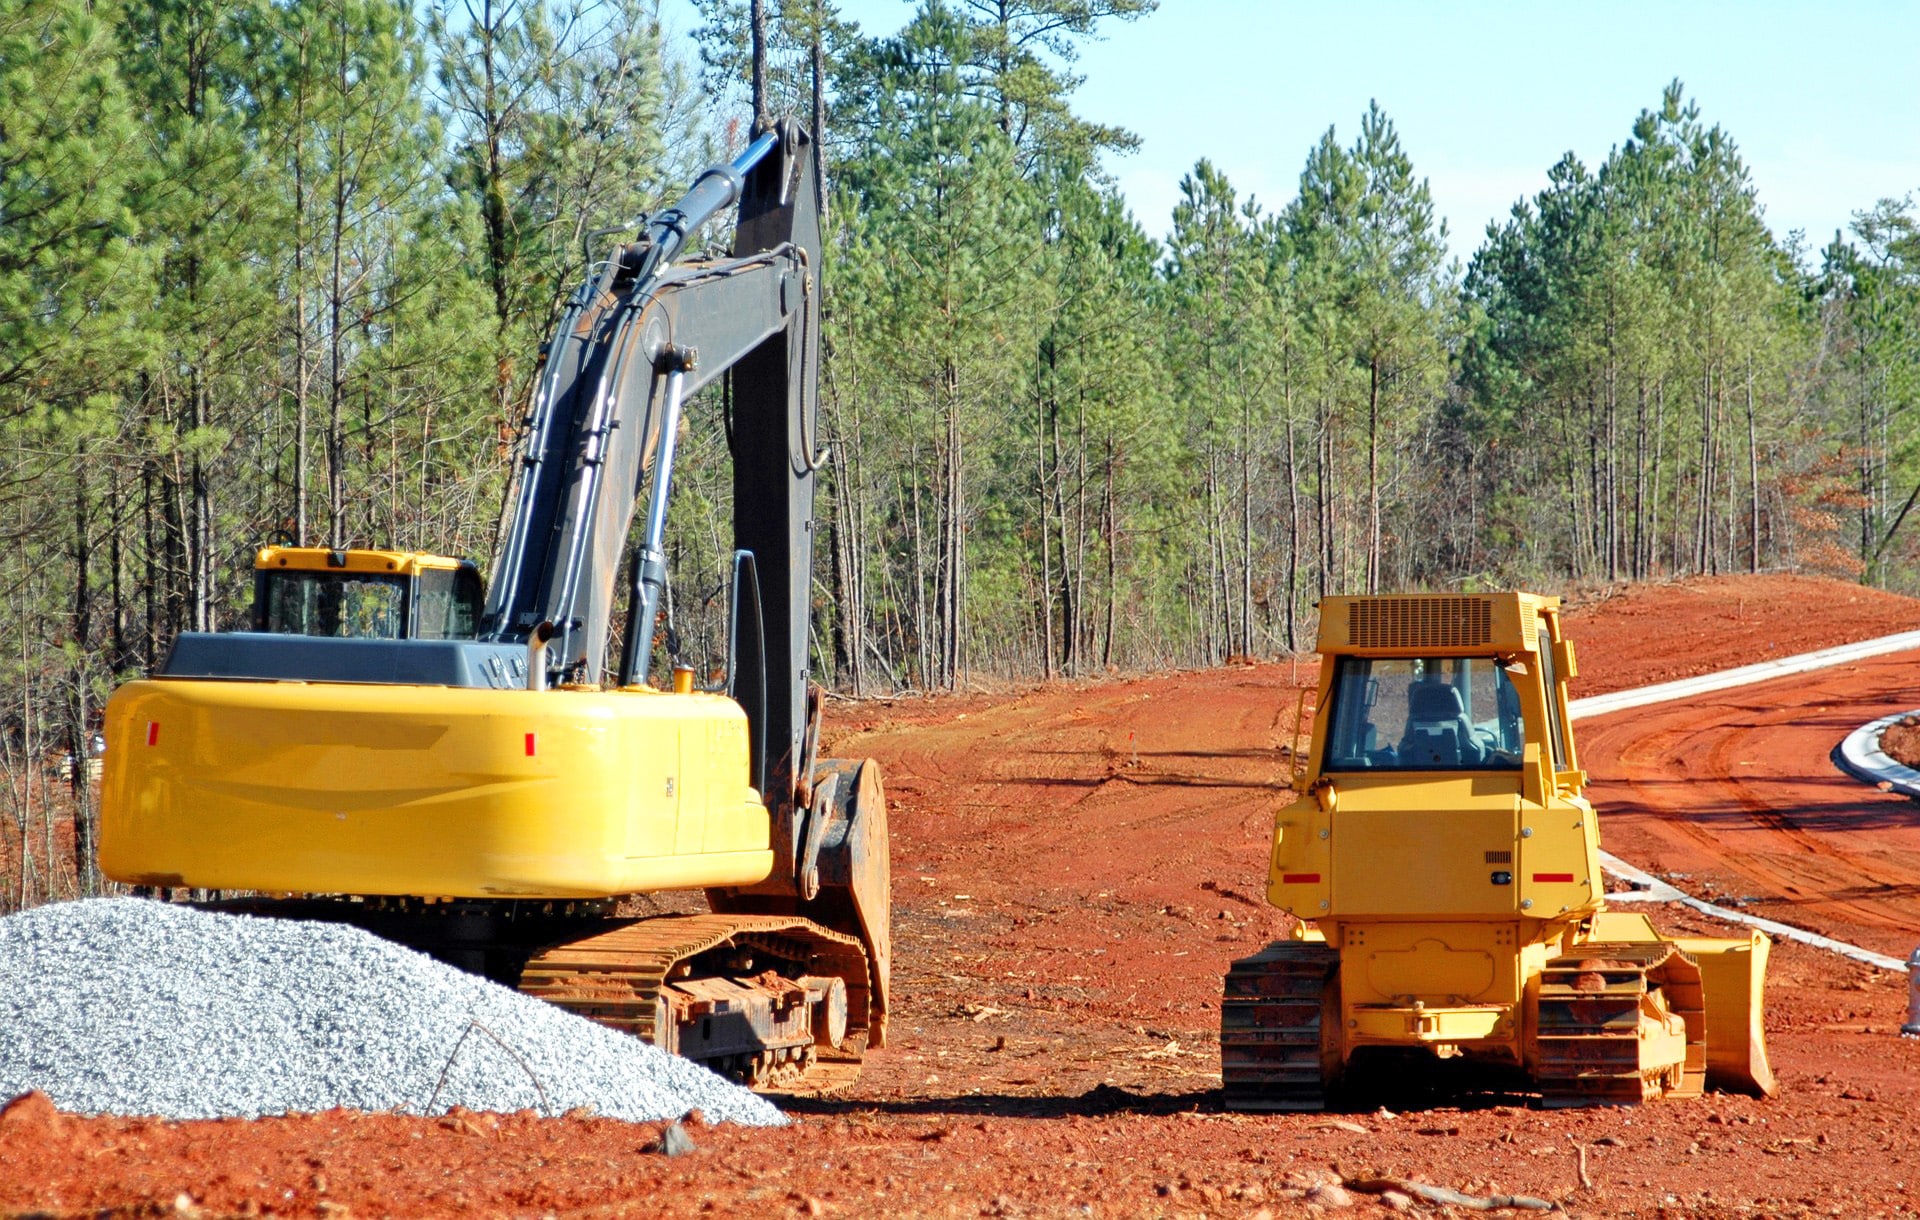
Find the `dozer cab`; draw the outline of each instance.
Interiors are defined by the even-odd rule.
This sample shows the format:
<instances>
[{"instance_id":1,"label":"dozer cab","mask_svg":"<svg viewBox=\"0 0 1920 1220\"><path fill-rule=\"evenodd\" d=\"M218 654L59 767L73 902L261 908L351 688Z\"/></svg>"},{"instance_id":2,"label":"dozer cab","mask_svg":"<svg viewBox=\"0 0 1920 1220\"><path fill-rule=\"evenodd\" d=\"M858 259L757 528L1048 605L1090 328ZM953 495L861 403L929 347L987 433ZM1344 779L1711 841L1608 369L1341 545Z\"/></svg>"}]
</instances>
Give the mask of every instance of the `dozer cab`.
<instances>
[{"instance_id":1,"label":"dozer cab","mask_svg":"<svg viewBox=\"0 0 1920 1220\"><path fill-rule=\"evenodd\" d=\"M1567 682L1576 673L1573 645L1562 637L1558 598L1505 594L1329 597L1321 605L1321 669L1307 746L1296 748L1295 797L1276 814L1268 901L1300 919L1293 936L1231 966L1220 1011L1225 1105L1234 1110L1321 1110L1359 1063L1452 1060L1494 1082L1522 1081L1547 1107L1629 1103L1716 1088L1770 1095L1776 1090L1761 1034L1762 994L1769 942L1760 932L1732 938L1664 937L1643 915L1606 908L1598 853L1599 833L1567 715Z\"/></svg>"}]
</instances>

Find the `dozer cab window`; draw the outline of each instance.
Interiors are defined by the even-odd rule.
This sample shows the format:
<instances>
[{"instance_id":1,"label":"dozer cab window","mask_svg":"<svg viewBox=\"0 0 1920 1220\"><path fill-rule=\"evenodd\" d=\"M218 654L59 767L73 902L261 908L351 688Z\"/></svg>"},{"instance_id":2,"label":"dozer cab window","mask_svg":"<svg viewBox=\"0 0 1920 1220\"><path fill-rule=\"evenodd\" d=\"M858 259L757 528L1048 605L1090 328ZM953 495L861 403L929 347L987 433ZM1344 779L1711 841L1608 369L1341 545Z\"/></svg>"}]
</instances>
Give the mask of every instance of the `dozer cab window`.
<instances>
[{"instance_id":1,"label":"dozer cab window","mask_svg":"<svg viewBox=\"0 0 1920 1220\"><path fill-rule=\"evenodd\" d=\"M1568 766L1565 728L1560 715L1560 702L1556 689L1558 680L1554 660L1554 651L1549 642L1549 625L1543 616L1539 626L1539 635L1543 645L1538 652L1546 694L1546 704L1553 761L1556 770L1565 770Z\"/></svg>"},{"instance_id":2,"label":"dozer cab window","mask_svg":"<svg viewBox=\"0 0 1920 1220\"><path fill-rule=\"evenodd\" d=\"M1379 659L1340 656L1336 666L1324 769L1331 771L1367 769L1436 770L1516 770L1520 767L1523 738L1519 695L1503 670L1490 658Z\"/></svg>"},{"instance_id":3,"label":"dozer cab window","mask_svg":"<svg viewBox=\"0 0 1920 1220\"><path fill-rule=\"evenodd\" d=\"M329 573L289 570L265 573L264 609L257 629L282 634L371 639L400 639L405 634L404 612L408 581L405 577L363 573Z\"/></svg>"}]
</instances>

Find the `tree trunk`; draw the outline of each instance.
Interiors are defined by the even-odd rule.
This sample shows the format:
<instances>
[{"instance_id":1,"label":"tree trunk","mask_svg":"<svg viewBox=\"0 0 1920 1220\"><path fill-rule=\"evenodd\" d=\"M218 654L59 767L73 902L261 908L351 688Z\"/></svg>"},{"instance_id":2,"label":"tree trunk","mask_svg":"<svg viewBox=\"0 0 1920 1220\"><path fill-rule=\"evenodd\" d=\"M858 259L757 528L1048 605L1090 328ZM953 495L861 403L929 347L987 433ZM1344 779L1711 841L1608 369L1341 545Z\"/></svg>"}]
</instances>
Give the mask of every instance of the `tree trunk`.
<instances>
[{"instance_id":1,"label":"tree trunk","mask_svg":"<svg viewBox=\"0 0 1920 1220\"><path fill-rule=\"evenodd\" d=\"M920 480L916 473L909 473L913 526L911 537L913 579L914 643L921 683L929 687L939 684L933 665L933 630L928 620L927 595L929 574L925 552L926 525L922 501ZM908 470L913 471L917 464L917 453L912 455L915 460Z\"/></svg>"},{"instance_id":2,"label":"tree trunk","mask_svg":"<svg viewBox=\"0 0 1920 1220\"><path fill-rule=\"evenodd\" d=\"M1038 520L1041 546L1041 576L1039 589L1042 674L1051 680L1058 673L1057 665L1053 606L1054 598L1051 527L1052 507L1050 503L1047 452L1048 430L1048 395L1036 384L1035 405L1036 411L1035 452Z\"/></svg>"},{"instance_id":3,"label":"tree trunk","mask_svg":"<svg viewBox=\"0 0 1920 1220\"><path fill-rule=\"evenodd\" d=\"M1106 546L1106 579L1105 636L1102 662L1104 667L1111 669L1115 662L1116 605L1117 601L1117 523L1114 487L1117 453L1111 431L1106 440L1105 483L1103 502L1103 530Z\"/></svg>"},{"instance_id":4,"label":"tree trunk","mask_svg":"<svg viewBox=\"0 0 1920 1220\"><path fill-rule=\"evenodd\" d=\"M949 358L943 368L942 387L946 420L943 471L943 504L938 604L940 647L938 682L947 689L955 689L959 682L963 659L961 628L963 615L965 490L963 484L962 434L959 422L960 387L958 366Z\"/></svg>"},{"instance_id":5,"label":"tree trunk","mask_svg":"<svg viewBox=\"0 0 1920 1220\"><path fill-rule=\"evenodd\" d=\"M1369 514L1366 565L1366 592L1371 595L1379 593L1379 565L1381 526L1378 480L1378 421L1380 386L1380 365L1377 357L1369 362L1368 453L1368 494Z\"/></svg>"},{"instance_id":6,"label":"tree trunk","mask_svg":"<svg viewBox=\"0 0 1920 1220\"><path fill-rule=\"evenodd\" d=\"M1745 388L1745 401L1748 445L1749 449L1749 488L1750 492L1749 517L1749 573L1757 574L1760 569L1760 496L1758 484L1757 441L1753 387L1752 359L1749 353L1747 360L1747 372Z\"/></svg>"},{"instance_id":7,"label":"tree trunk","mask_svg":"<svg viewBox=\"0 0 1920 1220\"><path fill-rule=\"evenodd\" d=\"M346 391L344 329L346 320L344 248L346 239L348 174L344 127L336 130L333 181L330 282L328 287L329 365L329 416L327 440L328 476L328 546L336 550L348 546L346 487L345 395ZM345 28L339 30L341 44L338 49L339 89L343 98L351 91L350 51L346 44Z\"/></svg>"},{"instance_id":8,"label":"tree trunk","mask_svg":"<svg viewBox=\"0 0 1920 1220\"><path fill-rule=\"evenodd\" d=\"M1251 395L1242 391L1242 403L1240 471L1241 477L1241 530L1242 560L1240 588L1241 612L1241 635L1238 651L1249 658L1253 653L1253 605L1252 582L1253 552L1252 497L1252 449L1253 445Z\"/></svg>"},{"instance_id":9,"label":"tree trunk","mask_svg":"<svg viewBox=\"0 0 1920 1220\"><path fill-rule=\"evenodd\" d=\"M1287 488L1289 510L1288 525L1288 552L1286 586L1286 603L1284 624L1286 649L1290 655L1299 652L1296 621L1299 587L1299 542L1301 533L1299 479L1295 439L1296 428L1292 413L1291 386L1290 381L1287 388L1286 419Z\"/></svg>"},{"instance_id":10,"label":"tree trunk","mask_svg":"<svg viewBox=\"0 0 1920 1220\"><path fill-rule=\"evenodd\" d=\"M1694 567L1696 572L1707 573L1712 562L1711 543L1712 497L1717 477L1715 469L1713 402L1714 368L1710 361L1702 370L1701 397L1701 450L1695 543Z\"/></svg>"},{"instance_id":11,"label":"tree trunk","mask_svg":"<svg viewBox=\"0 0 1920 1220\"><path fill-rule=\"evenodd\" d=\"M74 655L70 666L66 732L73 827L72 855L77 894L84 897L96 892L94 861L95 824L91 796L92 788L89 768L92 720L90 666L93 655L90 516L91 510L88 482L89 457L83 440L76 454L73 551L71 556L74 574L73 627Z\"/></svg>"},{"instance_id":12,"label":"tree trunk","mask_svg":"<svg viewBox=\"0 0 1920 1220\"><path fill-rule=\"evenodd\" d=\"M751 100L753 115L753 134L757 136L773 129L773 119L768 84L768 20L765 0L750 0L751 80Z\"/></svg>"},{"instance_id":13,"label":"tree trunk","mask_svg":"<svg viewBox=\"0 0 1920 1220\"><path fill-rule=\"evenodd\" d=\"M310 392L309 343L306 289L306 210L308 205L305 170L305 94L307 58L306 35L302 32L294 104L295 135L291 141L294 184L292 223L293 281L291 287L293 317L290 331L294 349L295 441L295 488L294 545L307 546L310 540Z\"/></svg>"},{"instance_id":14,"label":"tree trunk","mask_svg":"<svg viewBox=\"0 0 1920 1220\"><path fill-rule=\"evenodd\" d=\"M1643 374L1636 378L1635 461L1634 474L1631 578L1639 582L1647 578L1647 567L1645 551L1645 517L1647 509L1647 441L1646 382Z\"/></svg>"},{"instance_id":15,"label":"tree trunk","mask_svg":"<svg viewBox=\"0 0 1920 1220\"><path fill-rule=\"evenodd\" d=\"M1332 494L1330 490L1332 442L1331 410L1325 396L1333 391L1328 387L1324 392L1320 403L1315 452L1315 496L1318 561L1318 596L1323 599L1332 593L1334 580L1333 561L1334 551Z\"/></svg>"}]
</instances>

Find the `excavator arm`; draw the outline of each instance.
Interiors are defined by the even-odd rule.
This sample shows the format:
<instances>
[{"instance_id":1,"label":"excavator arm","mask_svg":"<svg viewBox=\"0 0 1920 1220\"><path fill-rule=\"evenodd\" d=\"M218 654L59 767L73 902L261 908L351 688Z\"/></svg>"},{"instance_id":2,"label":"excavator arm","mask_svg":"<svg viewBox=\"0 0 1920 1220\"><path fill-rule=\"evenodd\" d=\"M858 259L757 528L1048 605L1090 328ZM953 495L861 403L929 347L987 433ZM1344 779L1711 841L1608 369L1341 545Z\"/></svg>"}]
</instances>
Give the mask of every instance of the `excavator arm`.
<instances>
[{"instance_id":1,"label":"excavator arm","mask_svg":"<svg viewBox=\"0 0 1920 1220\"><path fill-rule=\"evenodd\" d=\"M526 428L528 443L513 516L483 619L483 639L521 643L547 623L555 634L545 653L552 677L591 684L601 680L623 563L630 575L616 681L622 687L647 681L665 580L664 525L684 399L724 374L730 375L735 550L727 692L747 713L753 782L769 807L774 869L754 887L711 887L708 900L719 911L806 917L857 934L876 963L875 1006L884 1014L890 958L887 836L879 768L871 760L819 760L820 698L809 672L814 483L821 456L817 434L819 213L810 137L792 121L754 141L731 165L708 169L680 203L658 216L575 294L548 349ZM674 262L691 234L737 199L740 213L731 257ZM626 554L633 518L641 504L647 513L639 544Z\"/></svg>"},{"instance_id":2,"label":"excavator arm","mask_svg":"<svg viewBox=\"0 0 1920 1220\"><path fill-rule=\"evenodd\" d=\"M613 675L620 686L646 682L665 583L665 519L682 408L686 398L725 374L731 377L736 567L752 574L735 598L736 616L731 687L753 720L756 780L773 777L791 799L805 749L817 402L819 221L811 139L792 121L754 141L733 163L707 169L682 201L650 221L641 239L623 247L574 294L548 347L525 429L528 439L515 505L483 617L483 640L524 644L544 622L554 627L545 655L553 678L595 685L603 679L622 570L628 571L627 628ZM675 262L691 234L736 200L741 210L731 257ZM647 515L639 544L627 553L633 517L642 505Z\"/></svg>"}]
</instances>

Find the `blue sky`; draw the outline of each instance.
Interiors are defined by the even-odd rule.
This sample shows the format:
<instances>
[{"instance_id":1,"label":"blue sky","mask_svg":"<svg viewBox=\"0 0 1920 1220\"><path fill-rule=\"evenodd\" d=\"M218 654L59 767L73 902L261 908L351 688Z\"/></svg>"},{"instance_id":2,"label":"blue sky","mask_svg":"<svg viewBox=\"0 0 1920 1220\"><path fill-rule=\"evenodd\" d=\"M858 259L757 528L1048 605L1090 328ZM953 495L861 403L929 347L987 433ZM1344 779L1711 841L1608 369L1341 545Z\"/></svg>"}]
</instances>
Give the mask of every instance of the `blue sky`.
<instances>
[{"instance_id":1,"label":"blue sky","mask_svg":"<svg viewBox=\"0 0 1920 1220\"><path fill-rule=\"evenodd\" d=\"M1087 78L1074 98L1079 114L1135 131L1143 146L1108 166L1147 231L1164 234L1182 175L1203 155L1222 168L1238 190L1275 209L1292 197L1308 150L1330 124L1350 144L1370 97L1381 101L1449 224L1451 250L1464 259L1517 198L1542 189L1548 167L1569 149L1592 167L1629 134L1632 121L1677 75L1709 123L1721 123L1740 145L1774 233L1803 228L1816 248L1876 199L1920 190L1920 4L1885 1L1796 6L1783 3L1426 3L1378 0L1363 5L1272 0L1162 0L1159 12L1133 23L1109 22L1103 40L1086 45L1075 70ZM911 16L912 0L841 0L842 12L870 33L891 33ZM668 28L684 32L694 25L689 0L662 0Z\"/></svg>"}]
</instances>

